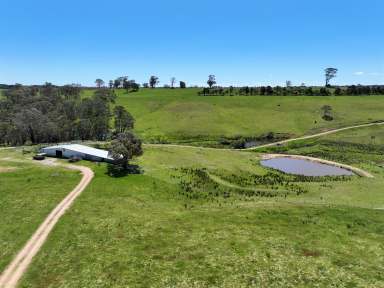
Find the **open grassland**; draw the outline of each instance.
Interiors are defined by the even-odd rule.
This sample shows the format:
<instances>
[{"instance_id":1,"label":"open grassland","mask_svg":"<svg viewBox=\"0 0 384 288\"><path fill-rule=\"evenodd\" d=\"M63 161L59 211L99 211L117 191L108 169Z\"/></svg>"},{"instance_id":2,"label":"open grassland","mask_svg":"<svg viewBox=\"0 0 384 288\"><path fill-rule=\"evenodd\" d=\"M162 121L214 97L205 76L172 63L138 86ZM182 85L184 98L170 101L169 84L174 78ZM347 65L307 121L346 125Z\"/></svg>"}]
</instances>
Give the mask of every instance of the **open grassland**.
<instances>
[{"instance_id":1,"label":"open grassland","mask_svg":"<svg viewBox=\"0 0 384 288\"><path fill-rule=\"evenodd\" d=\"M259 165L260 154L252 152L165 147L145 148L144 156L137 162L144 174L115 178L108 176L104 165L87 164L95 170L97 176L60 222L21 283L21 287L315 287L384 287L384 279L382 275L384 259L384 211L372 209L384 205L384 199L382 191L384 172L379 165L384 160L384 156L374 154L356 165L375 174L374 179L356 177L316 179L286 175L263 168ZM320 151L325 146L319 146L313 151Z\"/></svg>"},{"instance_id":2,"label":"open grassland","mask_svg":"<svg viewBox=\"0 0 384 288\"><path fill-rule=\"evenodd\" d=\"M77 183L81 179L78 173L57 168L46 167L23 161L25 160L20 151L6 150L0 150L0 241L0 271L2 271L12 258L25 243L49 213Z\"/></svg>"},{"instance_id":3,"label":"open grassland","mask_svg":"<svg viewBox=\"0 0 384 288\"><path fill-rule=\"evenodd\" d=\"M94 170L97 176L59 222L21 282L20 287L268 287L384 287L382 272L384 268L384 211L377 208L384 208L384 126L348 130L335 134L257 151L238 151L180 147L146 146L144 153L135 163L141 170L142 174L110 177L106 165L81 162ZM270 132L287 133L291 136L313 133L321 130L381 119L383 105L381 96L353 97L210 97L197 96L197 90L144 89L137 93L118 92L117 104L125 106L137 119L136 130L147 142L169 142L216 143L223 136L255 136ZM287 175L260 166L261 152L299 154L328 159L362 168L373 174L375 178L347 177L328 177L322 178ZM49 183L56 193L65 193L71 189L66 179L79 180L80 176L74 173L55 170L14 162L8 159L1 164L0 182L4 174L11 179L23 171L32 175L15 178L11 191L21 192ZM9 255L16 252L58 200L48 195L39 210L9 212L11 216L26 217L36 223L24 229L1 232L16 243ZM321 105L332 105L335 120L328 122L321 120ZM22 160L30 156L2 151L3 155ZM28 165L32 168L25 171L16 165ZM25 204L32 205L41 198L36 197ZM29 179L37 182L35 186L24 183ZM24 199L22 195L14 194L17 200ZM55 173L65 180L57 181ZM93 92L85 89L85 95Z\"/></svg>"},{"instance_id":4,"label":"open grassland","mask_svg":"<svg viewBox=\"0 0 384 288\"><path fill-rule=\"evenodd\" d=\"M361 129L354 129L341 133L330 135L324 138L324 140L345 142L359 144L371 145L376 146L376 145L380 146L384 145L384 127L380 126L372 126L372 127Z\"/></svg>"},{"instance_id":5,"label":"open grassland","mask_svg":"<svg viewBox=\"0 0 384 288\"><path fill-rule=\"evenodd\" d=\"M221 138L246 137L258 137L270 132L281 133L287 137L299 136L329 129L380 120L384 120L383 110L384 106L383 96L292 96L197 96L198 89L191 88L189 89L143 89L135 93L127 93L123 90L116 90L117 96L117 105L122 105L133 114L136 120L136 132L148 142L158 142L189 143L199 145L217 145ZM333 110L334 121L323 121L321 106L330 105ZM93 91L85 89L84 94L89 95Z\"/></svg>"}]
</instances>

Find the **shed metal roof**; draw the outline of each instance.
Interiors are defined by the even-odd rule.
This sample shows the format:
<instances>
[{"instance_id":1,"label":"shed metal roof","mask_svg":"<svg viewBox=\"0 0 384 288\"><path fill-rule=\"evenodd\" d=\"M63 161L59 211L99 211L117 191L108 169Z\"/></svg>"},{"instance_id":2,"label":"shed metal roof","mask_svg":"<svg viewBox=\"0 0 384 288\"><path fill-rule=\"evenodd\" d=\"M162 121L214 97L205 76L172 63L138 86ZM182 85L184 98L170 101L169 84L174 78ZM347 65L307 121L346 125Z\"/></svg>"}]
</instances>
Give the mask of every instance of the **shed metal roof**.
<instances>
[{"instance_id":1,"label":"shed metal roof","mask_svg":"<svg viewBox=\"0 0 384 288\"><path fill-rule=\"evenodd\" d=\"M108 151L87 146L78 144L62 144L60 145L53 146L42 148L45 149L64 149L73 151L90 155L107 159L113 160L113 158L109 156L109 152Z\"/></svg>"}]
</instances>

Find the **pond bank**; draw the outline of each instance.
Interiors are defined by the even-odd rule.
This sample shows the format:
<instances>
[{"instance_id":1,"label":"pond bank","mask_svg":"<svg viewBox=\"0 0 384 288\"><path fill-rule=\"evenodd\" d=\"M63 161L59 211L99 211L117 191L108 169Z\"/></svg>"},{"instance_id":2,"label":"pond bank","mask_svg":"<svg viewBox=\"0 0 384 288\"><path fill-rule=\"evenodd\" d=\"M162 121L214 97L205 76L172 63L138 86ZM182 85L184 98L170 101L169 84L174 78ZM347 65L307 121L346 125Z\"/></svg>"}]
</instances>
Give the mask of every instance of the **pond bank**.
<instances>
[{"instance_id":1,"label":"pond bank","mask_svg":"<svg viewBox=\"0 0 384 288\"><path fill-rule=\"evenodd\" d=\"M334 166L345 169L352 172L361 177L374 178L374 176L368 172L358 168L348 165L339 163L332 161L316 158L307 156L297 155L275 154L263 154L262 156L262 160L267 160L279 158L290 158L295 159L306 160L323 164Z\"/></svg>"}]
</instances>

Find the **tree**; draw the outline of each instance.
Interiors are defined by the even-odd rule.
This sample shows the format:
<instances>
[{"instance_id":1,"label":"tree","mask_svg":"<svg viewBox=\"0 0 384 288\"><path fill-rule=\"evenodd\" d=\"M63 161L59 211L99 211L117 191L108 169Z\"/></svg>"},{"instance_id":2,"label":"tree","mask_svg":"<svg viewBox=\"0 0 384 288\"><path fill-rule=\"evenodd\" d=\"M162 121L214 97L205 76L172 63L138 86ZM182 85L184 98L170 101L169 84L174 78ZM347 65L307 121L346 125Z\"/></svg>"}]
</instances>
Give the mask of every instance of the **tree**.
<instances>
[{"instance_id":1,"label":"tree","mask_svg":"<svg viewBox=\"0 0 384 288\"><path fill-rule=\"evenodd\" d=\"M326 86L330 86L330 80L336 77L338 70L339 69L333 68L326 68L325 70Z\"/></svg>"},{"instance_id":2,"label":"tree","mask_svg":"<svg viewBox=\"0 0 384 288\"><path fill-rule=\"evenodd\" d=\"M323 88L320 88L319 92L320 96L328 96L329 94L327 88L321 87Z\"/></svg>"},{"instance_id":3,"label":"tree","mask_svg":"<svg viewBox=\"0 0 384 288\"><path fill-rule=\"evenodd\" d=\"M337 87L334 92L335 97L336 96L340 96L342 93L342 91L340 87Z\"/></svg>"},{"instance_id":4,"label":"tree","mask_svg":"<svg viewBox=\"0 0 384 288\"><path fill-rule=\"evenodd\" d=\"M171 77L170 81L171 85L171 88L174 89L175 87L174 86L176 82L176 78L175 77Z\"/></svg>"},{"instance_id":5,"label":"tree","mask_svg":"<svg viewBox=\"0 0 384 288\"><path fill-rule=\"evenodd\" d=\"M117 165L118 165L125 170L128 170L129 162L131 160L135 157L141 156L143 153L141 140L136 137L132 132L123 132L125 133L120 133L113 139L111 143L111 147L109 152L111 156L115 161Z\"/></svg>"},{"instance_id":6,"label":"tree","mask_svg":"<svg viewBox=\"0 0 384 288\"><path fill-rule=\"evenodd\" d=\"M97 88L101 88L104 84L104 81L101 79L96 79L95 81Z\"/></svg>"},{"instance_id":7,"label":"tree","mask_svg":"<svg viewBox=\"0 0 384 288\"><path fill-rule=\"evenodd\" d=\"M148 83L144 83L142 84L143 88L148 88L149 86L149 84Z\"/></svg>"},{"instance_id":8,"label":"tree","mask_svg":"<svg viewBox=\"0 0 384 288\"><path fill-rule=\"evenodd\" d=\"M159 78L155 76L151 76L149 80L149 84L151 88L155 88L156 86L159 82L158 80Z\"/></svg>"},{"instance_id":9,"label":"tree","mask_svg":"<svg viewBox=\"0 0 384 288\"><path fill-rule=\"evenodd\" d=\"M120 77L119 77L113 81L113 87L117 89L117 88L121 88L124 87L125 84L128 80L128 76L122 76Z\"/></svg>"},{"instance_id":10,"label":"tree","mask_svg":"<svg viewBox=\"0 0 384 288\"><path fill-rule=\"evenodd\" d=\"M103 89L102 89L95 91L94 95L94 99L102 99L102 101L109 103L114 103L116 99L117 96L116 96L115 92L105 88Z\"/></svg>"},{"instance_id":11,"label":"tree","mask_svg":"<svg viewBox=\"0 0 384 288\"><path fill-rule=\"evenodd\" d=\"M0 98L0 144L15 145L65 142L73 140L106 140L111 134L111 120L113 115L118 132L124 132L133 128L134 122L133 118L125 109L121 107L111 112L111 107L115 100L116 95L113 89L102 88L96 89L90 97L80 98L80 87L71 85L67 85L60 87L49 84L42 86L15 86L3 92L5 97Z\"/></svg>"},{"instance_id":12,"label":"tree","mask_svg":"<svg viewBox=\"0 0 384 288\"><path fill-rule=\"evenodd\" d=\"M80 139L85 140L89 139L102 141L106 139L109 133L109 129L110 119L111 116L108 95L96 95L91 98L87 98L82 101L78 109L79 110L78 121L76 121L77 129ZM110 91L112 90L106 89L104 90Z\"/></svg>"},{"instance_id":13,"label":"tree","mask_svg":"<svg viewBox=\"0 0 384 288\"><path fill-rule=\"evenodd\" d=\"M133 92L135 92L139 91L140 86L141 85L137 83L133 80L131 84L131 88Z\"/></svg>"},{"instance_id":14,"label":"tree","mask_svg":"<svg viewBox=\"0 0 384 288\"><path fill-rule=\"evenodd\" d=\"M305 95L310 96L314 95L313 94L313 90L312 87L309 87L305 89Z\"/></svg>"},{"instance_id":15,"label":"tree","mask_svg":"<svg viewBox=\"0 0 384 288\"><path fill-rule=\"evenodd\" d=\"M114 109L114 120L115 128L118 133L122 133L125 132L134 128L134 119L132 115L122 106L116 106Z\"/></svg>"},{"instance_id":16,"label":"tree","mask_svg":"<svg viewBox=\"0 0 384 288\"><path fill-rule=\"evenodd\" d=\"M80 87L73 85L64 85L63 87L59 88L59 91L61 95L63 95L66 100L78 100L80 97L80 91L81 91Z\"/></svg>"},{"instance_id":17,"label":"tree","mask_svg":"<svg viewBox=\"0 0 384 288\"><path fill-rule=\"evenodd\" d=\"M134 81L136 80L132 80L124 79L123 82L123 88L127 90L127 92L132 92L130 91L136 92L138 91L140 86Z\"/></svg>"},{"instance_id":18,"label":"tree","mask_svg":"<svg viewBox=\"0 0 384 288\"><path fill-rule=\"evenodd\" d=\"M209 86L209 88L213 88L211 87L217 83L216 80L215 75L210 75L209 74L207 83Z\"/></svg>"},{"instance_id":19,"label":"tree","mask_svg":"<svg viewBox=\"0 0 384 288\"><path fill-rule=\"evenodd\" d=\"M234 88L235 87L231 86L229 88L229 92L230 96L233 96Z\"/></svg>"},{"instance_id":20,"label":"tree","mask_svg":"<svg viewBox=\"0 0 384 288\"><path fill-rule=\"evenodd\" d=\"M289 88L292 86L292 82L289 80L287 80L286 83L286 87Z\"/></svg>"},{"instance_id":21,"label":"tree","mask_svg":"<svg viewBox=\"0 0 384 288\"><path fill-rule=\"evenodd\" d=\"M179 84L181 89L185 89L186 87L186 83L184 81L180 81Z\"/></svg>"},{"instance_id":22,"label":"tree","mask_svg":"<svg viewBox=\"0 0 384 288\"><path fill-rule=\"evenodd\" d=\"M109 87L111 90L114 86L114 82L115 81L111 80L109 82Z\"/></svg>"},{"instance_id":23,"label":"tree","mask_svg":"<svg viewBox=\"0 0 384 288\"><path fill-rule=\"evenodd\" d=\"M24 109L17 113L12 120L15 126L20 133L24 141L22 142L29 141L33 144L40 143L46 139L52 140L46 142L52 142L57 139L55 131L57 131L57 127L51 122L49 118L36 108L32 108L28 109Z\"/></svg>"},{"instance_id":24,"label":"tree","mask_svg":"<svg viewBox=\"0 0 384 288\"><path fill-rule=\"evenodd\" d=\"M130 88L131 81L128 81L128 77L123 77L122 80L122 87L127 90L131 89Z\"/></svg>"}]
</instances>

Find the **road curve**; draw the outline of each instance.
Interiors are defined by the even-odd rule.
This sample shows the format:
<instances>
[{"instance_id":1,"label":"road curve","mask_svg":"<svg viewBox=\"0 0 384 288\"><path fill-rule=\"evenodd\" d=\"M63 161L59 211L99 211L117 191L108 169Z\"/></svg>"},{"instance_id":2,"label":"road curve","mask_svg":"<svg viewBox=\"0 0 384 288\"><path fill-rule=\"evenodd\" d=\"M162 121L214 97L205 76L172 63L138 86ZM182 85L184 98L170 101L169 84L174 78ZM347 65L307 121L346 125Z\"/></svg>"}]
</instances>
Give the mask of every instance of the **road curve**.
<instances>
[{"instance_id":1,"label":"road curve","mask_svg":"<svg viewBox=\"0 0 384 288\"><path fill-rule=\"evenodd\" d=\"M351 126L326 131L310 135L293 138L280 141L267 144L265 144L244 149L219 148L206 147L186 145L170 144L144 144L144 146L149 147L166 147L193 148L198 149L217 150L221 150L244 151L251 151L263 148L271 147L288 143L300 140L303 140L315 138L344 131L353 129L360 128L375 126L384 125L384 121L380 122L376 122L370 123Z\"/></svg>"},{"instance_id":2,"label":"road curve","mask_svg":"<svg viewBox=\"0 0 384 288\"><path fill-rule=\"evenodd\" d=\"M358 125L350 126L342 128L335 129L315 134L300 137L296 138L289 139L276 142L249 148L243 150L249 151L250 150L254 150L258 149L263 148L280 145L295 141L302 140L310 139L319 137L344 131L359 128L374 126L384 125L384 122L373 122L375 123L370 123Z\"/></svg>"},{"instance_id":3,"label":"road curve","mask_svg":"<svg viewBox=\"0 0 384 288\"><path fill-rule=\"evenodd\" d=\"M18 282L32 261L33 257L37 254L55 225L68 208L71 206L74 201L89 184L94 176L93 171L87 167L71 165L59 165L55 163L42 161L42 164L49 165L60 166L74 170L80 171L83 175L82 179L76 187L62 200L46 218L29 240L0 276L0 288L12 288L16 287Z\"/></svg>"}]
</instances>

